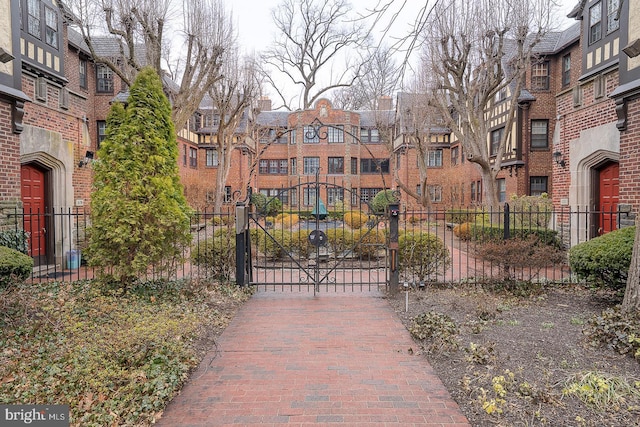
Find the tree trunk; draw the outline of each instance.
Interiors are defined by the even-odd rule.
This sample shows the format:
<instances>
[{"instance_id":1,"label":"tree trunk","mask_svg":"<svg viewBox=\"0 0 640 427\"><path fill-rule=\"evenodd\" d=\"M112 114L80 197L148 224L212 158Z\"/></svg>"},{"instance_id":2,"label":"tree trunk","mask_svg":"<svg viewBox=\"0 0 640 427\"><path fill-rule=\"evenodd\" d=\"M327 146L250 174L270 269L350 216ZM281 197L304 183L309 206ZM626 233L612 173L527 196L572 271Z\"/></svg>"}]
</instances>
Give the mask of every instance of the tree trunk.
<instances>
[{"instance_id":1,"label":"tree trunk","mask_svg":"<svg viewBox=\"0 0 640 427\"><path fill-rule=\"evenodd\" d=\"M631 262L628 275L625 293L622 305L622 309L627 312L640 311L640 215L636 215L636 229Z\"/></svg>"}]
</instances>

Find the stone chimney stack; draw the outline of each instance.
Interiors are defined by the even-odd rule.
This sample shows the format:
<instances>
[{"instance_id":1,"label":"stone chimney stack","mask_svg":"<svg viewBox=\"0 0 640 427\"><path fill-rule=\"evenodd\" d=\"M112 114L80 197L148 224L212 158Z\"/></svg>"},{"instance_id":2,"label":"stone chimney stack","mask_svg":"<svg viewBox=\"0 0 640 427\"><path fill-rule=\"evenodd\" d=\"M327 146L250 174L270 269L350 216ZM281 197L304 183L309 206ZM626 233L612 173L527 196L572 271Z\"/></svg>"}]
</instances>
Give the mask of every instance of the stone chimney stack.
<instances>
[{"instance_id":1,"label":"stone chimney stack","mask_svg":"<svg viewBox=\"0 0 640 427\"><path fill-rule=\"evenodd\" d=\"M391 96L380 96L378 100L378 110L382 111L387 110L393 110L393 100Z\"/></svg>"},{"instance_id":2,"label":"stone chimney stack","mask_svg":"<svg viewBox=\"0 0 640 427\"><path fill-rule=\"evenodd\" d=\"M261 111L271 111L272 109L272 104L271 100L267 97L263 96L258 101L258 110Z\"/></svg>"}]
</instances>

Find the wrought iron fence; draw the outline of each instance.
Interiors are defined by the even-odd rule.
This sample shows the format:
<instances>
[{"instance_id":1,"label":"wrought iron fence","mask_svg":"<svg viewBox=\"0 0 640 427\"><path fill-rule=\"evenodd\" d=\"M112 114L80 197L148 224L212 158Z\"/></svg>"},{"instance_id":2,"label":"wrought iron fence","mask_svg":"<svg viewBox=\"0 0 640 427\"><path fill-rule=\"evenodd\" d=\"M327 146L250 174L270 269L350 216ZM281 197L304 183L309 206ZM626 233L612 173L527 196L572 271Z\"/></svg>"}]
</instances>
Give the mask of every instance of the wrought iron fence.
<instances>
[{"instance_id":1,"label":"wrought iron fence","mask_svg":"<svg viewBox=\"0 0 640 427\"><path fill-rule=\"evenodd\" d=\"M403 236L429 234L436 237L447 247L448 259L438 258L427 274L415 266L429 261L429 251L402 264L400 281L410 286L424 286L430 282L455 283L512 280L562 282L574 281L567 262L566 252L570 247L590 239L607 230L616 229L620 223L617 212L563 209L557 210L513 210L506 206L496 211L479 209L423 210L405 210L400 212L399 221L401 241ZM0 231L0 244L12 245L34 257L35 264L30 281L71 280L92 279L96 273L95 268L88 264L84 251L87 246L87 231L90 226L90 215L80 207L49 212L31 212L15 211ZM235 280L235 217L233 212L217 213L206 210L193 213L190 220L192 243L183 249L183 258L166 278L151 266L143 280L166 279L196 279ZM331 212L328 221L338 222L345 228L342 213ZM385 224L376 222L376 227L381 227L384 235ZM404 256L411 257L411 243L408 249ZM255 256L261 256L257 245ZM292 230L297 226L289 224Z\"/></svg>"}]
</instances>

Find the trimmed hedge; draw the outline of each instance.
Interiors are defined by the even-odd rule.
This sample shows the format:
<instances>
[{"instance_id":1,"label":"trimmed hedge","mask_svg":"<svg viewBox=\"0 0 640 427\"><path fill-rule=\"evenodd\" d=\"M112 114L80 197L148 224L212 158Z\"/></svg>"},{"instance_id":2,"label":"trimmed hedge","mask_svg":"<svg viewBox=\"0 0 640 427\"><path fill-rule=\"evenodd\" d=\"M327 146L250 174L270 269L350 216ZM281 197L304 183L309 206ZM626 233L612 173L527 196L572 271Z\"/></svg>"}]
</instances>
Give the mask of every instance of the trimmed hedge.
<instances>
[{"instance_id":1,"label":"trimmed hedge","mask_svg":"<svg viewBox=\"0 0 640 427\"><path fill-rule=\"evenodd\" d=\"M525 239L534 236L542 243L553 246L560 249L564 246L558 235L557 231L548 228L530 227L524 228L510 228L510 235L512 238ZM470 224L470 239L474 241L481 241L481 242L502 240L504 236L504 227L495 225Z\"/></svg>"},{"instance_id":2,"label":"trimmed hedge","mask_svg":"<svg viewBox=\"0 0 640 427\"><path fill-rule=\"evenodd\" d=\"M224 283L229 283L235 274L236 252L236 248L235 235L231 229L220 229L215 232L213 237L207 239L203 242L197 242L191 245L191 257L193 264L205 270L209 276Z\"/></svg>"},{"instance_id":3,"label":"trimmed hedge","mask_svg":"<svg viewBox=\"0 0 640 427\"><path fill-rule=\"evenodd\" d=\"M459 224L466 223L482 223L486 221L488 222L488 213L477 209L453 209L455 210L450 210L445 213L445 221L449 223Z\"/></svg>"},{"instance_id":4,"label":"trimmed hedge","mask_svg":"<svg viewBox=\"0 0 640 427\"><path fill-rule=\"evenodd\" d=\"M408 232L400 235L398 240L399 248L398 252L400 270L412 273L422 282L431 275L440 271L444 272L447 269L451 262L448 249L442 240L434 234L425 232Z\"/></svg>"},{"instance_id":5,"label":"trimmed hedge","mask_svg":"<svg viewBox=\"0 0 640 427\"><path fill-rule=\"evenodd\" d=\"M368 219L367 215L360 211L349 211L344 214L344 221L347 225L353 229L359 229L366 223Z\"/></svg>"},{"instance_id":6,"label":"trimmed hedge","mask_svg":"<svg viewBox=\"0 0 640 427\"><path fill-rule=\"evenodd\" d=\"M569 252L569 264L572 270L579 278L591 281L593 285L610 288L614 290L624 290L626 286L627 275L631 260L635 234L635 227L626 227L600 236L572 247Z\"/></svg>"},{"instance_id":7,"label":"trimmed hedge","mask_svg":"<svg viewBox=\"0 0 640 427\"><path fill-rule=\"evenodd\" d=\"M16 250L4 246L0 246L0 289L9 287L13 284L24 281L29 277L32 272L34 264L32 258Z\"/></svg>"}]
</instances>

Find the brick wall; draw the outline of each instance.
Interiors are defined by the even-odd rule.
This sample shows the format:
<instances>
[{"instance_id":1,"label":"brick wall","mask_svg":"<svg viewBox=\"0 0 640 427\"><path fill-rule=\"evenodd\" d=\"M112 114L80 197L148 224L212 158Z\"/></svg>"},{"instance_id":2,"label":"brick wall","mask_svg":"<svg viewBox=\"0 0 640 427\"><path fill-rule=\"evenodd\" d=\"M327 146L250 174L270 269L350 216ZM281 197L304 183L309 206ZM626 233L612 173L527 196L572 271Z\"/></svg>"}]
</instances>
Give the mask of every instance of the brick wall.
<instances>
[{"instance_id":1,"label":"brick wall","mask_svg":"<svg viewBox=\"0 0 640 427\"><path fill-rule=\"evenodd\" d=\"M620 179L620 209L626 213L621 215L621 225L632 225L636 214L640 208L640 98L636 98L627 102L627 129L621 133L620 142L620 169L619 173Z\"/></svg>"}]
</instances>

